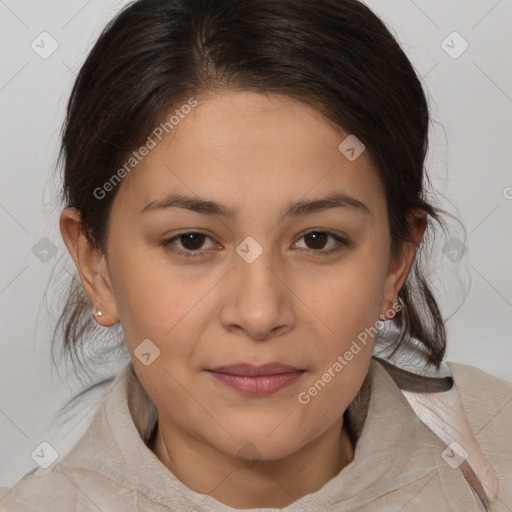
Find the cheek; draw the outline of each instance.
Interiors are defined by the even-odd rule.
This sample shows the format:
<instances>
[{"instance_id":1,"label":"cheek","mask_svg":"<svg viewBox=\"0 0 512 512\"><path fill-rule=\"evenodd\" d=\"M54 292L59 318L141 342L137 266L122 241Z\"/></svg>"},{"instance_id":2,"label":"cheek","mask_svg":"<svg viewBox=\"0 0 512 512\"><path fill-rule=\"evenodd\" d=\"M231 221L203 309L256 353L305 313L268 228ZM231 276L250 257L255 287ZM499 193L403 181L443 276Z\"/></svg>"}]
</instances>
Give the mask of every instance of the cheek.
<instances>
[{"instance_id":1,"label":"cheek","mask_svg":"<svg viewBox=\"0 0 512 512\"><path fill-rule=\"evenodd\" d=\"M131 351L145 338L153 339L162 348L158 340L162 340L166 335L170 335L179 327L180 318L186 318L186 313L193 305L189 303L197 294L191 292L191 286L179 274L179 270L166 262L162 257L156 258L158 252L138 251L132 248L131 253L119 251L111 270L111 274L116 303L121 323L123 327L128 347Z\"/></svg>"},{"instance_id":2,"label":"cheek","mask_svg":"<svg viewBox=\"0 0 512 512\"><path fill-rule=\"evenodd\" d=\"M308 414L324 416L323 425L332 420L346 408L355 396L366 374L370 362L377 333L385 273L385 267L375 248L369 246L336 272L312 293L312 287L309 288L308 296L315 305L311 308L315 314L310 317L317 326L316 335L312 337L311 350L317 362L310 378L301 389L304 393L303 407L312 409Z\"/></svg>"},{"instance_id":3,"label":"cheek","mask_svg":"<svg viewBox=\"0 0 512 512\"><path fill-rule=\"evenodd\" d=\"M314 311L323 322L332 336L342 332L344 338L357 336L360 331L377 321L379 317L385 278L385 268L381 260L370 254L361 253L355 255L335 272L323 280L321 286L309 286L306 296Z\"/></svg>"}]
</instances>

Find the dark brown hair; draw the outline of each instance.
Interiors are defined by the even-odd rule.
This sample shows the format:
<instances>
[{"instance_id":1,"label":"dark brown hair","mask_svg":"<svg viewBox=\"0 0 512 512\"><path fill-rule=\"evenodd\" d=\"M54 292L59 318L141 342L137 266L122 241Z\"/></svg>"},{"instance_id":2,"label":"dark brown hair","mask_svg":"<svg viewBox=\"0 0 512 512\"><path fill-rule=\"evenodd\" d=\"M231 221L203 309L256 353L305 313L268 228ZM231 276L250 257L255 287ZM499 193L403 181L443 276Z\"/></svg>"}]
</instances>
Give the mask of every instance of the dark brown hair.
<instances>
[{"instance_id":1,"label":"dark brown hair","mask_svg":"<svg viewBox=\"0 0 512 512\"><path fill-rule=\"evenodd\" d=\"M430 182L424 171L428 143L429 109L422 86L410 62L396 40L380 19L364 4L355 0L139 0L125 7L106 27L90 52L77 77L68 104L59 162L63 162L63 199L66 205L78 208L89 240L100 250L104 249L108 234L109 210L119 185L102 199L97 199L93 191L106 183L123 164L131 152L140 147L164 116L191 97L221 87L265 93L280 93L313 106L331 121L363 142L377 169L385 189L393 254L408 240L407 214L417 207L428 214L427 230L419 249L429 237L433 220L442 225L441 214L447 213L425 199ZM402 344L408 345L411 337L419 340L426 352L428 363L438 367L444 356L446 339L444 321L426 280L417 254L409 276L399 294L405 305L409 320L409 331ZM61 340L64 353L75 355L84 338L94 330L95 323L90 313L91 305L75 275L56 326L53 341Z\"/></svg>"}]
</instances>

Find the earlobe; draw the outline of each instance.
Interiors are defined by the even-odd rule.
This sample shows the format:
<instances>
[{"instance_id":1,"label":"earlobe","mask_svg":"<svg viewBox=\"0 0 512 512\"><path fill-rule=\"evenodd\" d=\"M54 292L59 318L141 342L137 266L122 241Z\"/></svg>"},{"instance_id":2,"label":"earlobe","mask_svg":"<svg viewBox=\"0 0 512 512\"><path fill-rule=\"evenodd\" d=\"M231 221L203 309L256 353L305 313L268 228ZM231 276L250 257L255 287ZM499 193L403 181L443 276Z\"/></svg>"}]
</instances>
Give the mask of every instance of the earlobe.
<instances>
[{"instance_id":1,"label":"earlobe","mask_svg":"<svg viewBox=\"0 0 512 512\"><path fill-rule=\"evenodd\" d=\"M76 208L68 207L61 213L59 225L62 237L78 271L83 288L92 304L91 314L100 310L102 315L94 315L95 320L101 325L106 326L113 325L119 321L110 277L104 254L101 250L93 245L87 237L81 221L81 214Z\"/></svg>"}]
</instances>

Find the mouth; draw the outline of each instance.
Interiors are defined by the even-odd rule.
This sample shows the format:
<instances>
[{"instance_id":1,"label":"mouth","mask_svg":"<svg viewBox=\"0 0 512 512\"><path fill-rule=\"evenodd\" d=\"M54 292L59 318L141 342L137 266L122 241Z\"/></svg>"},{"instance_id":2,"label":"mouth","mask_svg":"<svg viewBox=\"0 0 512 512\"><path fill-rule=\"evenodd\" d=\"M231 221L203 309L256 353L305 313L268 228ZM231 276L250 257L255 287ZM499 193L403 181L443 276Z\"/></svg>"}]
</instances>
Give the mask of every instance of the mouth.
<instances>
[{"instance_id":1,"label":"mouth","mask_svg":"<svg viewBox=\"0 0 512 512\"><path fill-rule=\"evenodd\" d=\"M275 393L294 382L302 376L305 370L281 363L270 363L259 366L243 363L234 365L222 366L207 370L217 381L247 395L269 395Z\"/></svg>"}]
</instances>

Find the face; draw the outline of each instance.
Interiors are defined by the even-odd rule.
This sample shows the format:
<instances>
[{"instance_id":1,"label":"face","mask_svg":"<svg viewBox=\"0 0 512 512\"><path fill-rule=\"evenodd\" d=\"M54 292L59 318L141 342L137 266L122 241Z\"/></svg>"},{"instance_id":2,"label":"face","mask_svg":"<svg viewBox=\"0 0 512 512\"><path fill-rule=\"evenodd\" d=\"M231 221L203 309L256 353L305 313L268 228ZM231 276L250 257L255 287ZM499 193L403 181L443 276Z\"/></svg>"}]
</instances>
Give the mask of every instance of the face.
<instances>
[{"instance_id":1,"label":"face","mask_svg":"<svg viewBox=\"0 0 512 512\"><path fill-rule=\"evenodd\" d=\"M158 408L159 422L234 457L248 441L257 447L262 459L273 460L295 453L337 422L358 391L369 368L373 347L372 335L363 343L357 339L391 308L406 277L411 260L410 254L392 260L386 202L382 185L366 152L351 161L337 148L349 134L332 125L315 110L286 97L245 92L219 91L197 98L198 104L158 143L121 184L111 209L107 248L102 265L106 286L87 289L92 302L108 313L104 318L121 322L137 376ZM222 366L246 363L257 366L277 362L301 370L284 377L233 378L209 371ZM164 204L169 197L178 195L219 204L193 208L191 203ZM338 204L316 202L338 194Z\"/></svg>"}]
</instances>

